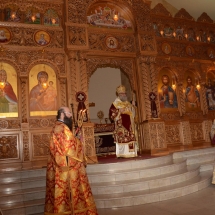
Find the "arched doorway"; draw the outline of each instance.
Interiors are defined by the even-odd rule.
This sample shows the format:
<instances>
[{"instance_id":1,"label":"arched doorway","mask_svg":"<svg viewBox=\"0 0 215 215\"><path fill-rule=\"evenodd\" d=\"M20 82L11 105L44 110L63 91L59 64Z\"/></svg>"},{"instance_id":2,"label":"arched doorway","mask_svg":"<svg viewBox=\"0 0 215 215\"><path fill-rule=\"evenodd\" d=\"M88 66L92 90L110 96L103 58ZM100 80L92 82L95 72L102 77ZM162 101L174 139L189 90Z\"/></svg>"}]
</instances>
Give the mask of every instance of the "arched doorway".
<instances>
[{"instance_id":1,"label":"arched doorway","mask_svg":"<svg viewBox=\"0 0 215 215\"><path fill-rule=\"evenodd\" d=\"M132 92L129 80L126 74L123 72L118 68L104 67L106 68L99 68L94 72L90 78L89 83L89 102L90 118L91 122L98 123L100 123L100 121L96 114L100 111L103 111L104 115L104 118L109 118L108 113L109 115L109 109L113 101L115 100L116 96L116 87L122 84L126 87L128 99L130 102L132 99ZM105 123L104 119L102 123Z\"/></svg>"}]
</instances>

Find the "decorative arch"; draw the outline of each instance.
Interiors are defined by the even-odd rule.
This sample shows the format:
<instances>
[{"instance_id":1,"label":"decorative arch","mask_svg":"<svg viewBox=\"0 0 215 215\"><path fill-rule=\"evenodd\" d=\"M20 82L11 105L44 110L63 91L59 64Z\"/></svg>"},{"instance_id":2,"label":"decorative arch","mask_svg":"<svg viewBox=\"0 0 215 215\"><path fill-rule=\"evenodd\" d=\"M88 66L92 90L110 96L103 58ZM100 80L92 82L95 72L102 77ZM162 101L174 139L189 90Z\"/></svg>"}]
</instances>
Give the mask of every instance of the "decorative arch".
<instances>
[{"instance_id":1,"label":"decorative arch","mask_svg":"<svg viewBox=\"0 0 215 215\"><path fill-rule=\"evenodd\" d=\"M28 67L26 71L27 71L26 73L28 76L30 72L33 67L38 64L45 64L49 66L55 71L56 77L57 78L61 77L60 76L60 71L57 65L51 61L46 59L42 59L42 60L33 61Z\"/></svg>"},{"instance_id":2,"label":"decorative arch","mask_svg":"<svg viewBox=\"0 0 215 215\"><path fill-rule=\"evenodd\" d=\"M19 66L13 61L7 58L3 57L1 57L0 65L2 61L2 63L7 63L14 67L15 71L16 70L18 78L21 74L21 72Z\"/></svg>"},{"instance_id":3,"label":"decorative arch","mask_svg":"<svg viewBox=\"0 0 215 215\"><path fill-rule=\"evenodd\" d=\"M108 67L118 68L122 71L128 76L132 90L135 90L134 79L134 75L133 60L131 59L107 59L96 58L92 59L89 59L87 62L87 83L89 87L89 80L93 73L95 72L97 68L101 68Z\"/></svg>"}]
</instances>

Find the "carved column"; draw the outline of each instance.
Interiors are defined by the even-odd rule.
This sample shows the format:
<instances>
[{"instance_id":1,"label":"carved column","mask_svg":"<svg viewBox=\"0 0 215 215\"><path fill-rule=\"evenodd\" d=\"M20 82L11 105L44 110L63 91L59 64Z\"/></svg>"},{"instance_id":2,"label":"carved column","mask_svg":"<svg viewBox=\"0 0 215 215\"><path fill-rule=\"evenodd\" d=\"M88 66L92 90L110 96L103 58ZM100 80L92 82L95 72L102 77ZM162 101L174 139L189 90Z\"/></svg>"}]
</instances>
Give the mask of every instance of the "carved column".
<instances>
[{"instance_id":1,"label":"carved column","mask_svg":"<svg viewBox=\"0 0 215 215\"><path fill-rule=\"evenodd\" d=\"M158 120L154 121L150 120L146 122L145 122L143 127L144 129L144 147L143 151L150 152L151 154L162 153L168 153L166 141L165 128L165 123L162 121Z\"/></svg>"},{"instance_id":2,"label":"carved column","mask_svg":"<svg viewBox=\"0 0 215 215\"><path fill-rule=\"evenodd\" d=\"M203 128L203 135L205 142L211 143L210 136L210 132L212 125L212 121L210 120L204 120L202 124Z\"/></svg>"},{"instance_id":3,"label":"carved column","mask_svg":"<svg viewBox=\"0 0 215 215\"><path fill-rule=\"evenodd\" d=\"M60 100L61 98L60 102L61 106L67 106L67 95L66 97L67 93L67 88L66 84L67 86L66 82L67 84L66 80L68 79L64 78L59 78L60 88Z\"/></svg>"},{"instance_id":4,"label":"carved column","mask_svg":"<svg viewBox=\"0 0 215 215\"><path fill-rule=\"evenodd\" d=\"M70 51L68 55L69 59L70 76L69 97L69 102L73 104L74 112L75 113L77 113L77 103L75 97L75 95L78 90L77 87L78 89L77 83L79 79L76 66L77 64L77 59L76 61L77 56L77 52L75 51ZM77 114L74 114L75 120L77 120L76 118Z\"/></svg>"},{"instance_id":5,"label":"carved column","mask_svg":"<svg viewBox=\"0 0 215 215\"><path fill-rule=\"evenodd\" d=\"M88 88L88 84L87 79L88 81L87 75L86 60L87 60L86 57L86 53L82 52L79 53L80 73L79 72L80 76L80 90L84 92L87 96L87 98L85 103L87 110L88 115L89 113L89 105Z\"/></svg>"},{"instance_id":6,"label":"carved column","mask_svg":"<svg viewBox=\"0 0 215 215\"><path fill-rule=\"evenodd\" d=\"M178 107L180 114L180 116L184 115L186 111L185 104L185 98L183 90L183 86L182 83L179 83L177 86L176 90L178 103Z\"/></svg>"},{"instance_id":7,"label":"carved column","mask_svg":"<svg viewBox=\"0 0 215 215\"><path fill-rule=\"evenodd\" d=\"M84 152L85 154L87 159L87 163L98 163L98 162L96 154L95 146L94 131L94 123L83 123L82 130L83 138Z\"/></svg>"},{"instance_id":8,"label":"carved column","mask_svg":"<svg viewBox=\"0 0 215 215\"><path fill-rule=\"evenodd\" d=\"M28 96L26 95L27 89L27 84L28 78L26 77L22 77L20 78L21 86L21 114L22 122L26 122L28 117L27 115L28 111L27 106L28 108L27 101Z\"/></svg>"},{"instance_id":9,"label":"carved column","mask_svg":"<svg viewBox=\"0 0 215 215\"><path fill-rule=\"evenodd\" d=\"M150 57L150 62L149 66L151 81L151 86L152 92L154 92L157 96L158 94L158 87L157 89L158 83L158 77L157 79L158 73L155 68L155 57ZM159 103L158 99L155 100L156 104L158 115L159 116L161 112Z\"/></svg>"},{"instance_id":10,"label":"carved column","mask_svg":"<svg viewBox=\"0 0 215 215\"><path fill-rule=\"evenodd\" d=\"M199 90L200 94L201 110L202 108L203 114L203 115L208 114L208 107L206 95L206 90L204 84L201 84L201 89Z\"/></svg>"},{"instance_id":11,"label":"carved column","mask_svg":"<svg viewBox=\"0 0 215 215\"><path fill-rule=\"evenodd\" d=\"M190 146L192 145L191 133L190 129L190 125L189 121L183 121L181 122L180 123L180 141L181 141L183 145Z\"/></svg>"},{"instance_id":12,"label":"carved column","mask_svg":"<svg viewBox=\"0 0 215 215\"><path fill-rule=\"evenodd\" d=\"M149 93L152 91L151 82L150 78L151 79L149 66L150 64L149 57L141 57L140 60L140 73L141 77L142 91L141 95L142 94L144 98L144 105L143 110L144 108L145 115L143 120L150 119L151 119L151 103L149 99Z\"/></svg>"}]
</instances>

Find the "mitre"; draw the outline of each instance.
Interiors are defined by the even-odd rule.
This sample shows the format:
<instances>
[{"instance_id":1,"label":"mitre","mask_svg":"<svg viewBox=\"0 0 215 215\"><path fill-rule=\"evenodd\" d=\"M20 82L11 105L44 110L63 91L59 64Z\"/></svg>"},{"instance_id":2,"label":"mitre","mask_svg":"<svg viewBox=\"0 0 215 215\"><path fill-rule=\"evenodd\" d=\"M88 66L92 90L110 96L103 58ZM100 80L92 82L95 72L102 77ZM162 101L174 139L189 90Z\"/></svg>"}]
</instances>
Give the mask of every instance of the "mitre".
<instances>
[{"instance_id":1,"label":"mitre","mask_svg":"<svg viewBox=\"0 0 215 215\"><path fill-rule=\"evenodd\" d=\"M125 93L126 91L126 90L125 86L121 85L116 88L116 91L119 95L121 93Z\"/></svg>"}]
</instances>

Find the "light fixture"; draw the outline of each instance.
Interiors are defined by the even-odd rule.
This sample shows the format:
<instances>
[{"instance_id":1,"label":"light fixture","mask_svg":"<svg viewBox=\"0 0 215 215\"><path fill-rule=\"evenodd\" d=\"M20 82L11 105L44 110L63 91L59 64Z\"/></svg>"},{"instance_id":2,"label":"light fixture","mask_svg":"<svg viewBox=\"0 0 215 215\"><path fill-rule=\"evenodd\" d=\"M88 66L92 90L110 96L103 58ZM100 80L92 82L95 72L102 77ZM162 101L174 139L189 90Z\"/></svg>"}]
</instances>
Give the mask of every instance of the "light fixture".
<instances>
[{"instance_id":1,"label":"light fixture","mask_svg":"<svg viewBox=\"0 0 215 215\"><path fill-rule=\"evenodd\" d=\"M207 38L207 39L209 43L211 39L209 35Z\"/></svg>"},{"instance_id":2,"label":"light fixture","mask_svg":"<svg viewBox=\"0 0 215 215\"><path fill-rule=\"evenodd\" d=\"M173 31L173 36L176 37L176 33L174 32Z\"/></svg>"},{"instance_id":3,"label":"light fixture","mask_svg":"<svg viewBox=\"0 0 215 215\"><path fill-rule=\"evenodd\" d=\"M176 85L174 83L172 86L173 91L174 90L176 89Z\"/></svg>"},{"instance_id":4,"label":"light fixture","mask_svg":"<svg viewBox=\"0 0 215 215\"><path fill-rule=\"evenodd\" d=\"M52 18L52 24L55 24L56 23L56 19L54 18Z\"/></svg>"},{"instance_id":5,"label":"light fixture","mask_svg":"<svg viewBox=\"0 0 215 215\"><path fill-rule=\"evenodd\" d=\"M161 36L163 36L164 32L162 29L160 32Z\"/></svg>"},{"instance_id":6,"label":"light fixture","mask_svg":"<svg viewBox=\"0 0 215 215\"><path fill-rule=\"evenodd\" d=\"M118 21L118 17L119 18L117 14L115 14L113 18L115 21Z\"/></svg>"},{"instance_id":7,"label":"light fixture","mask_svg":"<svg viewBox=\"0 0 215 215\"><path fill-rule=\"evenodd\" d=\"M185 38L187 39L188 38L188 34L185 34Z\"/></svg>"},{"instance_id":8,"label":"light fixture","mask_svg":"<svg viewBox=\"0 0 215 215\"><path fill-rule=\"evenodd\" d=\"M11 15L11 19L14 20L16 17L16 13L14 11Z\"/></svg>"},{"instance_id":9,"label":"light fixture","mask_svg":"<svg viewBox=\"0 0 215 215\"><path fill-rule=\"evenodd\" d=\"M33 22L36 20L35 14L34 16L33 14L31 18Z\"/></svg>"},{"instance_id":10,"label":"light fixture","mask_svg":"<svg viewBox=\"0 0 215 215\"><path fill-rule=\"evenodd\" d=\"M199 37L198 35L196 38L198 42L200 38Z\"/></svg>"},{"instance_id":11,"label":"light fixture","mask_svg":"<svg viewBox=\"0 0 215 215\"><path fill-rule=\"evenodd\" d=\"M199 91L200 88L200 85L198 84L197 83L196 87Z\"/></svg>"}]
</instances>

